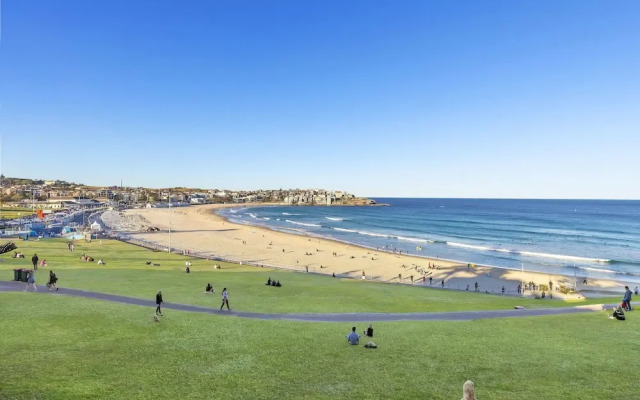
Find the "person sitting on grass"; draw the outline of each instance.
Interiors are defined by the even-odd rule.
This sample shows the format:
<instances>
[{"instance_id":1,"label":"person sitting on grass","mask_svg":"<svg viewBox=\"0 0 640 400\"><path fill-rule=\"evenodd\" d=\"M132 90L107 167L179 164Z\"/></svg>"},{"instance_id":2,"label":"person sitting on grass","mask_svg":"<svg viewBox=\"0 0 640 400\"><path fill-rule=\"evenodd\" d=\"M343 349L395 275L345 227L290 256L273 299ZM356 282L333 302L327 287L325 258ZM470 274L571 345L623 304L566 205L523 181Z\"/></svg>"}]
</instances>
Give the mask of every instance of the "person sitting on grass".
<instances>
[{"instance_id":1,"label":"person sitting on grass","mask_svg":"<svg viewBox=\"0 0 640 400\"><path fill-rule=\"evenodd\" d=\"M205 289L205 293L214 293L214 291L213 286L209 283L208 283Z\"/></svg>"},{"instance_id":2,"label":"person sitting on grass","mask_svg":"<svg viewBox=\"0 0 640 400\"><path fill-rule=\"evenodd\" d=\"M275 285L277 287L281 287L282 286L280 282L278 280Z\"/></svg>"},{"instance_id":3,"label":"person sitting on grass","mask_svg":"<svg viewBox=\"0 0 640 400\"><path fill-rule=\"evenodd\" d=\"M269 277L267 282L266 285L270 286L272 282L271 278Z\"/></svg>"},{"instance_id":4,"label":"person sitting on grass","mask_svg":"<svg viewBox=\"0 0 640 400\"><path fill-rule=\"evenodd\" d=\"M369 324L369 327L363 332L365 337L373 337L374 329L373 331L372 324Z\"/></svg>"},{"instance_id":5,"label":"person sitting on grass","mask_svg":"<svg viewBox=\"0 0 640 400\"><path fill-rule=\"evenodd\" d=\"M350 345L358 345L359 343L359 336L356 332L356 327L352 327L352 331L350 334L346 335L346 337Z\"/></svg>"},{"instance_id":6,"label":"person sitting on grass","mask_svg":"<svg viewBox=\"0 0 640 400\"><path fill-rule=\"evenodd\" d=\"M626 317L623 310L621 306L617 306L614 310L613 314L609 317L611 319L624 320L627 318Z\"/></svg>"},{"instance_id":7,"label":"person sitting on grass","mask_svg":"<svg viewBox=\"0 0 640 400\"><path fill-rule=\"evenodd\" d=\"M99 259L97 264L100 265L106 265L106 264L102 258L100 259Z\"/></svg>"}]
</instances>

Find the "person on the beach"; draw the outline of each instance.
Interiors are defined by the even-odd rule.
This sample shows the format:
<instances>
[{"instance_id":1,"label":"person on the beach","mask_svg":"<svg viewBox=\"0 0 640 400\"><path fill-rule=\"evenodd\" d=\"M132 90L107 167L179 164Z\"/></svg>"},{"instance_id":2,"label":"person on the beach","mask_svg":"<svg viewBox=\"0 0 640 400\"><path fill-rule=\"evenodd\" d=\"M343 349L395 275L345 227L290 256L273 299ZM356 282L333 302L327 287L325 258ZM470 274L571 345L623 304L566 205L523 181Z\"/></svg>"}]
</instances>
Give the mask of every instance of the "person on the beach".
<instances>
[{"instance_id":1,"label":"person on the beach","mask_svg":"<svg viewBox=\"0 0 640 400\"><path fill-rule=\"evenodd\" d=\"M477 292L478 291L478 287L479 287L478 283L476 280L474 287L475 285L475 291Z\"/></svg>"},{"instance_id":2,"label":"person on the beach","mask_svg":"<svg viewBox=\"0 0 640 400\"><path fill-rule=\"evenodd\" d=\"M359 336L356 332L356 327L352 327L352 331L350 334L346 335L346 337L350 345L358 345L359 343Z\"/></svg>"},{"instance_id":3,"label":"person on the beach","mask_svg":"<svg viewBox=\"0 0 640 400\"><path fill-rule=\"evenodd\" d=\"M156 296L156 302L157 306L156 310L156 314L159 314L160 316L164 316L163 315L161 311L161 304L163 303L163 299L161 291L159 291Z\"/></svg>"},{"instance_id":4,"label":"person on the beach","mask_svg":"<svg viewBox=\"0 0 640 400\"><path fill-rule=\"evenodd\" d=\"M625 286L625 292L624 296L622 300L623 307L624 307L626 311L630 311L631 309L631 305L630 305L632 294L632 293L628 286Z\"/></svg>"},{"instance_id":5,"label":"person on the beach","mask_svg":"<svg viewBox=\"0 0 640 400\"><path fill-rule=\"evenodd\" d=\"M230 312L230 309L228 299L228 295L227 288L224 288L222 294L222 303L220 308L220 312L222 310L225 304Z\"/></svg>"},{"instance_id":6,"label":"person on the beach","mask_svg":"<svg viewBox=\"0 0 640 400\"><path fill-rule=\"evenodd\" d=\"M433 278L431 277L429 277L430 285L432 285L432 282Z\"/></svg>"},{"instance_id":7,"label":"person on the beach","mask_svg":"<svg viewBox=\"0 0 640 400\"><path fill-rule=\"evenodd\" d=\"M34 253L33 258L32 256L32 261L34 269L34 271L37 270L38 266L38 262L39 258L38 258L37 254Z\"/></svg>"},{"instance_id":8,"label":"person on the beach","mask_svg":"<svg viewBox=\"0 0 640 400\"><path fill-rule=\"evenodd\" d=\"M372 327L372 324L369 324L369 327L363 332L365 337L373 337L374 331Z\"/></svg>"},{"instance_id":9,"label":"person on the beach","mask_svg":"<svg viewBox=\"0 0 640 400\"><path fill-rule=\"evenodd\" d=\"M37 292L37 288L35 284L35 276L34 271L29 271L28 273L28 277L26 286L24 291L26 292L28 290L29 286L32 286L34 292Z\"/></svg>"},{"instance_id":10,"label":"person on the beach","mask_svg":"<svg viewBox=\"0 0 640 400\"><path fill-rule=\"evenodd\" d=\"M365 280L366 278L365 271L363 271L362 274L362 279Z\"/></svg>"},{"instance_id":11,"label":"person on the beach","mask_svg":"<svg viewBox=\"0 0 640 400\"><path fill-rule=\"evenodd\" d=\"M443 289L445 286L445 281L444 278L441 282L441 285Z\"/></svg>"}]
</instances>

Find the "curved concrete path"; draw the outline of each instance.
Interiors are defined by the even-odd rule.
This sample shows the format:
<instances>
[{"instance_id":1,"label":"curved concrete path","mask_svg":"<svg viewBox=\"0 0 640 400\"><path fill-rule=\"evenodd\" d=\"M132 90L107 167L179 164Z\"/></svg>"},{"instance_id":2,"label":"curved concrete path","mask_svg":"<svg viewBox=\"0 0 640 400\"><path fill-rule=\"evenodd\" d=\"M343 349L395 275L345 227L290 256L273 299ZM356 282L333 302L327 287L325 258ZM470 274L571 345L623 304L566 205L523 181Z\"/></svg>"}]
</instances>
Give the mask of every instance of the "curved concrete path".
<instances>
[{"instance_id":1,"label":"curved concrete path","mask_svg":"<svg viewBox=\"0 0 640 400\"><path fill-rule=\"evenodd\" d=\"M405 313L278 313L274 314L219 310L200 306L171 303L164 303L162 308L174 310L233 316L243 318L270 320L287 320L311 322L350 322L429 321L468 321L480 319L523 317L568 314L583 313L603 310L603 305L597 305L542 309L535 309L515 310L517 309L476 311ZM117 295L73 289L62 288L57 291L49 291L47 287L40 285L37 294L64 295L150 307L156 309L155 301ZM14 292L23 291L26 283L0 281L0 292Z\"/></svg>"}]
</instances>

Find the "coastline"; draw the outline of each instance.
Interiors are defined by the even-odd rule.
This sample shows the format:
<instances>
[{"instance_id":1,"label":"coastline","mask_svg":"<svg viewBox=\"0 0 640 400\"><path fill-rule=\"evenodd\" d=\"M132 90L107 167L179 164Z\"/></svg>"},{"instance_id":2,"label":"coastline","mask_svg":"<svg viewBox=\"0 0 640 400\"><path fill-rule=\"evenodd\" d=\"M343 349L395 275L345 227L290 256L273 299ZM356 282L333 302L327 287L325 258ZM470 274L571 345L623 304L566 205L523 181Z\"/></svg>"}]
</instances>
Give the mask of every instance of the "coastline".
<instances>
[{"instance_id":1,"label":"coastline","mask_svg":"<svg viewBox=\"0 0 640 400\"><path fill-rule=\"evenodd\" d=\"M155 232L125 232L132 238L154 243L165 247L169 245L168 227L170 220L172 225L171 246L175 248L214 255L228 259L295 270L362 279L363 271L366 280L427 286L441 287L441 280L445 280L445 288L463 290L469 285L469 290L474 290L475 282L479 283L479 292L501 293L504 285L506 294L517 295L517 286L522 282L533 282L537 285L553 282L555 286L574 286L574 277L555 274L516 270L484 265L477 265L471 269L466 262L436 258L386 252L359 245L313 235L288 233L261 226L233 223L215 212L221 208L281 206L281 203L244 203L194 206L179 208L132 209L125 211L125 215L138 215L163 231ZM594 296L620 294L624 285L619 281L600 279L589 279L587 286L577 281L577 291L590 291ZM554 289L551 293L558 298L581 297L580 294L564 295ZM428 267L436 264L437 269ZM528 290L526 295L534 295Z\"/></svg>"}]
</instances>

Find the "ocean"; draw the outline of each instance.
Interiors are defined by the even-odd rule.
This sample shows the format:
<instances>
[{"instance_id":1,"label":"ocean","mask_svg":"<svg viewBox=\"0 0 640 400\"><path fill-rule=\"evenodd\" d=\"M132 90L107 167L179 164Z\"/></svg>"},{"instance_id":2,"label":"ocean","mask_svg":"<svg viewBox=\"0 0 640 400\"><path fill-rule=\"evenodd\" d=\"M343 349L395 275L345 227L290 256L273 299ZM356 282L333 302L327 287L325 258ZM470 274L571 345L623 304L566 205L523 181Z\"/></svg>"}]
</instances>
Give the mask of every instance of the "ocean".
<instances>
[{"instance_id":1,"label":"ocean","mask_svg":"<svg viewBox=\"0 0 640 400\"><path fill-rule=\"evenodd\" d=\"M219 214L236 223L255 225L290 233L322 237L388 251L402 251L416 256L433 257L509 269L518 269L591 278L604 278L640 282L640 201L584 200L449 199L374 198L379 203L389 203L390 207L292 206L258 207L237 207L219 210Z\"/></svg>"}]
</instances>

